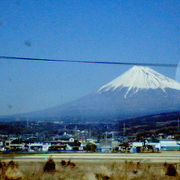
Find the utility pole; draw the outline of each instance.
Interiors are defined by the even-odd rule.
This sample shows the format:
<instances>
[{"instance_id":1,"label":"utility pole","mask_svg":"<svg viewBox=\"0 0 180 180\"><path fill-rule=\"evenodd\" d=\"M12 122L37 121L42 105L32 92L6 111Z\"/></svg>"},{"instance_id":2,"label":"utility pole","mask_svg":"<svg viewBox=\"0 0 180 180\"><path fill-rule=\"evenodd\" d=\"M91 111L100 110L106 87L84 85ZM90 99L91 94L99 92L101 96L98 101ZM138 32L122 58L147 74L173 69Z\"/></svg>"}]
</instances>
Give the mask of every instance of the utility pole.
<instances>
[{"instance_id":1,"label":"utility pole","mask_svg":"<svg viewBox=\"0 0 180 180\"><path fill-rule=\"evenodd\" d=\"M78 134L77 131L77 124L74 129L75 135L76 139Z\"/></svg>"},{"instance_id":2,"label":"utility pole","mask_svg":"<svg viewBox=\"0 0 180 180\"><path fill-rule=\"evenodd\" d=\"M126 130L125 122L124 121L123 128L123 136L125 136Z\"/></svg>"},{"instance_id":3,"label":"utility pole","mask_svg":"<svg viewBox=\"0 0 180 180\"><path fill-rule=\"evenodd\" d=\"M112 142L114 139L114 132L112 132Z\"/></svg>"},{"instance_id":4,"label":"utility pole","mask_svg":"<svg viewBox=\"0 0 180 180\"><path fill-rule=\"evenodd\" d=\"M90 127L88 134L89 134L89 138L92 138L91 128Z\"/></svg>"},{"instance_id":5,"label":"utility pole","mask_svg":"<svg viewBox=\"0 0 180 180\"><path fill-rule=\"evenodd\" d=\"M112 132L112 136L111 143L111 147L113 145L114 137L114 132Z\"/></svg>"},{"instance_id":6,"label":"utility pole","mask_svg":"<svg viewBox=\"0 0 180 180\"><path fill-rule=\"evenodd\" d=\"M67 127L68 126L64 125L64 133L67 133Z\"/></svg>"},{"instance_id":7,"label":"utility pole","mask_svg":"<svg viewBox=\"0 0 180 180\"><path fill-rule=\"evenodd\" d=\"M105 134L106 135L105 138L106 138L105 141L106 147L107 145L107 130Z\"/></svg>"},{"instance_id":8,"label":"utility pole","mask_svg":"<svg viewBox=\"0 0 180 180\"><path fill-rule=\"evenodd\" d=\"M26 121L27 125L26 123L27 130L29 127L29 119L27 117Z\"/></svg>"}]
</instances>

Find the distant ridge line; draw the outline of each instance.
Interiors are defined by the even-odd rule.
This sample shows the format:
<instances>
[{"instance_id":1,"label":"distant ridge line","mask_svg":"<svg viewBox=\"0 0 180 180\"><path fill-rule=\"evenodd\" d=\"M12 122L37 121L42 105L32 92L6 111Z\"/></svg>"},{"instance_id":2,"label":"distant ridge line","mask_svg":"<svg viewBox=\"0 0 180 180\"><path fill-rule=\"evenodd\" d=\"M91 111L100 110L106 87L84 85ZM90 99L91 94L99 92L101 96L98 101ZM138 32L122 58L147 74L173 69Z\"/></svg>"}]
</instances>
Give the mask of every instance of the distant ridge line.
<instances>
[{"instance_id":1,"label":"distant ridge line","mask_svg":"<svg viewBox=\"0 0 180 180\"><path fill-rule=\"evenodd\" d=\"M145 66L168 67L176 67L179 65L177 64L164 64L148 63L131 63L125 62L109 61L105 62L107 61L97 61L81 60L73 60L57 59L40 58L23 57L7 56L0 56L0 59L6 59L24 61L40 61L44 62L42 61L51 62L59 62L76 63L83 63L96 64L100 64L117 65L128 65Z\"/></svg>"}]
</instances>

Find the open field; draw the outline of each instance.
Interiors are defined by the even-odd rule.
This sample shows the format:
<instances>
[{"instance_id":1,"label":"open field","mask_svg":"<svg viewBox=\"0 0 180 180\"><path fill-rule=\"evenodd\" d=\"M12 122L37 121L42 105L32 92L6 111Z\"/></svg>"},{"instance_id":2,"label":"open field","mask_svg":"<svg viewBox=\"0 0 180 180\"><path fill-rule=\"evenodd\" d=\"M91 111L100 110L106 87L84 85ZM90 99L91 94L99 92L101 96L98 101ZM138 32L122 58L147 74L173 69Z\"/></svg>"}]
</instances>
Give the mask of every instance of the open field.
<instances>
[{"instance_id":1,"label":"open field","mask_svg":"<svg viewBox=\"0 0 180 180\"><path fill-rule=\"evenodd\" d=\"M22 155L12 154L0 155L1 162L3 162L6 166L4 175L0 167L0 180L180 180L180 152L164 152L162 153L151 153L129 154L107 153L70 153L50 154L46 154ZM50 163L48 160L50 156L51 158ZM10 161L13 160L14 164Z\"/></svg>"},{"instance_id":2,"label":"open field","mask_svg":"<svg viewBox=\"0 0 180 180\"><path fill-rule=\"evenodd\" d=\"M63 163L57 159L55 160L51 160L52 162L47 165L47 160L46 162L40 161L41 162L32 161L34 162L27 161L25 162L21 161L12 166L12 161L10 167L8 167L5 173L0 174L0 179L3 180L179 180L180 178L179 173L180 175L180 164L178 163L164 164L166 163L152 163L127 161L121 162L123 161L100 161L102 160L96 161L73 161L69 162L68 160ZM167 169L171 166L170 170ZM173 172L176 171L176 173Z\"/></svg>"}]
</instances>

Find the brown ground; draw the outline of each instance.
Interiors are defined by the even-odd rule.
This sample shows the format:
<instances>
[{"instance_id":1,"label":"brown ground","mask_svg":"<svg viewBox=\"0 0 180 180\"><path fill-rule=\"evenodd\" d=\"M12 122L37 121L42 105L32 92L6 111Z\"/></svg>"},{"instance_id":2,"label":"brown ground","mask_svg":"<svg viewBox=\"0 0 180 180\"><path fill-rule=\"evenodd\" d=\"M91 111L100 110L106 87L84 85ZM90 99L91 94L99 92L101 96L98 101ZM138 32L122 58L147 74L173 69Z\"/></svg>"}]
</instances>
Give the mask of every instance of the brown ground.
<instances>
[{"instance_id":1,"label":"brown ground","mask_svg":"<svg viewBox=\"0 0 180 180\"><path fill-rule=\"evenodd\" d=\"M138 162L128 161L93 161L74 161L72 162L67 160L61 161L51 159L48 163L47 162L34 162L36 161L30 162L31 161L25 162L21 161L17 163L10 163L11 165L8 170L6 166L6 173L0 177L1 180L180 180L180 163L145 163L137 161ZM8 161L6 161L6 165L8 165Z\"/></svg>"}]
</instances>

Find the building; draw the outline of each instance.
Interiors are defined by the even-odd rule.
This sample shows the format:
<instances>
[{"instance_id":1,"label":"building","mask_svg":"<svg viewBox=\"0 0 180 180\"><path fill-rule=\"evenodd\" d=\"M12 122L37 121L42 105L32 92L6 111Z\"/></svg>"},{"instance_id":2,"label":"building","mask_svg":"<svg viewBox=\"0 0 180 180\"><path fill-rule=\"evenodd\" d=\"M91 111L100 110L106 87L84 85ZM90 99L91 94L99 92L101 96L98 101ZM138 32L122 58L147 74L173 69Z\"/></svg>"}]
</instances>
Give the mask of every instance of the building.
<instances>
[{"instance_id":1,"label":"building","mask_svg":"<svg viewBox=\"0 0 180 180\"><path fill-rule=\"evenodd\" d=\"M28 150L30 152L42 152L40 151L44 152L47 152L48 151L50 146L52 145L48 143L43 143L37 142L35 143L31 143L27 144Z\"/></svg>"},{"instance_id":2,"label":"building","mask_svg":"<svg viewBox=\"0 0 180 180\"><path fill-rule=\"evenodd\" d=\"M4 151L4 146L2 141L0 141L0 152Z\"/></svg>"},{"instance_id":3,"label":"building","mask_svg":"<svg viewBox=\"0 0 180 180\"><path fill-rule=\"evenodd\" d=\"M172 140L160 140L159 145L160 150L166 151L175 150L180 150L180 141Z\"/></svg>"},{"instance_id":4,"label":"building","mask_svg":"<svg viewBox=\"0 0 180 180\"><path fill-rule=\"evenodd\" d=\"M108 145L105 145L97 147L97 151L103 152L104 153L108 153L112 152L112 146Z\"/></svg>"}]
</instances>

